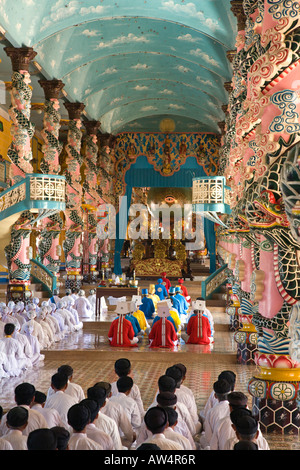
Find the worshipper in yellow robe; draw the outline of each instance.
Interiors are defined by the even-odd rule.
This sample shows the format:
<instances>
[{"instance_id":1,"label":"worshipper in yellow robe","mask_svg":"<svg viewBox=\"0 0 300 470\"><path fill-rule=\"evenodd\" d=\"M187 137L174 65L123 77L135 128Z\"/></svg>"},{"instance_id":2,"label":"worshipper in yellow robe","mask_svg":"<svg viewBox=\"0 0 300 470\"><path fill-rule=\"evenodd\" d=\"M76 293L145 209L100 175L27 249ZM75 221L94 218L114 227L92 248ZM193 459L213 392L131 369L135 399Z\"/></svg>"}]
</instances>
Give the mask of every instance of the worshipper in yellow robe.
<instances>
[{"instance_id":1,"label":"worshipper in yellow robe","mask_svg":"<svg viewBox=\"0 0 300 470\"><path fill-rule=\"evenodd\" d=\"M155 311L157 311L157 305L159 301L160 303L160 299L155 293L155 285L150 283L148 292L148 297L151 298L153 302L155 307Z\"/></svg>"},{"instance_id":2,"label":"worshipper in yellow robe","mask_svg":"<svg viewBox=\"0 0 300 470\"><path fill-rule=\"evenodd\" d=\"M172 318L175 324L176 330L179 333L181 330L181 322L178 311L173 307L171 299L167 299L167 302L170 310L169 311L170 315Z\"/></svg>"},{"instance_id":3,"label":"worshipper in yellow robe","mask_svg":"<svg viewBox=\"0 0 300 470\"><path fill-rule=\"evenodd\" d=\"M133 311L132 315L138 320L141 330L145 331L149 326L147 320L143 311L139 309L139 306L143 304L142 303L141 296L134 296L136 295L132 296L132 302L134 305Z\"/></svg>"}]
</instances>

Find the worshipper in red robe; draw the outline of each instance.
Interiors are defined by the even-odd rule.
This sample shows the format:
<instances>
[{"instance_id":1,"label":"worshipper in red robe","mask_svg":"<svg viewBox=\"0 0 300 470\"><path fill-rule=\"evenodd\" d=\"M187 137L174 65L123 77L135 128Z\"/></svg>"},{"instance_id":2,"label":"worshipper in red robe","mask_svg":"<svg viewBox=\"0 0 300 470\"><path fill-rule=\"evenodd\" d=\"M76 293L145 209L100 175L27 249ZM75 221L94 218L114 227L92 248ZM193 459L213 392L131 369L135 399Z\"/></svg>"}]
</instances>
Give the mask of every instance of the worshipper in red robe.
<instances>
[{"instance_id":1,"label":"worshipper in red robe","mask_svg":"<svg viewBox=\"0 0 300 470\"><path fill-rule=\"evenodd\" d=\"M178 339L173 323L166 318L170 315L169 307L167 301L162 301L158 303L157 309L157 313L160 318L154 324L149 334L150 347L172 348L177 345Z\"/></svg>"},{"instance_id":2,"label":"worshipper in red robe","mask_svg":"<svg viewBox=\"0 0 300 470\"><path fill-rule=\"evenodd\" d=\"M161 274L163 281L163 283L165 286L168 293L169 293L169 290L171 286L171 282L170 281L166 276L168 275L166 274L168 273L165 272L161 273Z\"/></svg>"},{"instance_id":3,"label":"worshipper in red robe","mask_svg":"<svg viewBox=\"0 0 300 470\"><path fill-rule=\"evenodd\" d=\"M188 291L186 287L186 286L183 285L184 281L181 277L179 280L178 278L178 283L180 286L181 290L181 294L184 296L188 303L190 303L191 299L191 298L188 293Z\"/></svg>"},{"instance_id":4,"label":"worshipper in red robe","mask_svg":"<svg viewBox=\"0 0 300 470\"><path fill-rule=\"evenodd\" d=\"M138 339L134 333L133 327L130 321L124 317L130 312L129 302L117 302L116 312L118 316L111 324L108 334L109 341L111 346L119 346L130 347L137 346Z\"/></svg>"},{"instance_id":5,"label":"worshipper in red robe","mask_svg":"<svg viewBox=\"0 0 300 470\"><path fill-rule=\"evenodd\" d=\"M211 343L211 330L210 323L207 317L203 315L205 308L205 302L198 300L196 308L194 308L194 313L190 318L187 325L185 335L182 334L182 337L187 344L202 344L206 345Z\"/></svg>"}]
</instances>

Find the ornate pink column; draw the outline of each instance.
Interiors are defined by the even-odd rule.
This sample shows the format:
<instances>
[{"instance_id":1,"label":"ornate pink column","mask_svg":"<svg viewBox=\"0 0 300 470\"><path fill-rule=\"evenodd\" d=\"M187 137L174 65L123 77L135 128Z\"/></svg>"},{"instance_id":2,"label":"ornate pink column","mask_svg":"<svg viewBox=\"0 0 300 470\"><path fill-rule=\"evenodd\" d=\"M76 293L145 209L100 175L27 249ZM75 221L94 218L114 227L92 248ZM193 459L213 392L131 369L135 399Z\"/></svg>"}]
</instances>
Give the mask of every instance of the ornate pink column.
<instances>
[{"instance_id":1,"label":"ornate pink column","mask_svg":"<svg viewBox=\"0 0 300 470\"><path fill-rule=\"evenodd\" d=\"M69 125L66 148L67 156L66 160L67 168L65 172L67 189L67 196L65 216L65 240L63 244L66 264L66 287L80 287L82 278L82 234L83 230L82 209L81 210L82 200L81 167L83 160L81 153L82 127L81 115L85 105L82 103L64 103L69 115Z\"/></svg>"},{"instance_id":2,"label":"ornate pink column","mask_svg":"<svg viewBox=\"0 0 300 470\"><path fill-rule=\"evenodd\" d=\"M85 180L83 185L84 191L84 207L86 215L85 227L83 244L84 278L92 282L96 282L98 274L97 267L98 247L98 243L96 231L97 222L96 215L96 210L100 201L100 197L97 191L98 185L97 179L98 139L97 135L100 127L100 121L85 121L84 123L87 133L85 141L85 166L84 170Z\"/></svg>"},{"instance_id":3,"label":"ornate pink column","mask_svg":"<svg viewBox=\"0 0 300 470\"><path fill-rule=\"evenodd\" d=\"M36 56L36 52L31 48L24 47L24 48L7 47L3 49L11 60L13 73L12 72L11 102L9 113L12 122L11 129L12 141L8 151L8 156L12 162L11 173L11 181L12 185L21 179L27 173L33 172L33 168L31 164L32 157L31 142L35 130L34 126L30 121L31 101L32 91L29 85L31 82L29 71L29 65L32 60Z\"/></svg>"}]
</instances>

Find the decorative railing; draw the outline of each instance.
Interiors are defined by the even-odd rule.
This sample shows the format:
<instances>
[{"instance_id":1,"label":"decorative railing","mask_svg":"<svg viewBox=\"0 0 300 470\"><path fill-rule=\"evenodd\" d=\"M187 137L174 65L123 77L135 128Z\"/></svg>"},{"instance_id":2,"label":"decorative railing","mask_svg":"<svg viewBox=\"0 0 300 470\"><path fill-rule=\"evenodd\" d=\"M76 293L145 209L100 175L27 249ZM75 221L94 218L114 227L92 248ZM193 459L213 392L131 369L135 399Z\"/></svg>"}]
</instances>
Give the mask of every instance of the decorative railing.
<instances>
[{"instance_id":1,"label":"decorative railing","mask_svg":"<svg viewBox=\"0 0 300 470\"><path fill-rule=\"evenodd\" d=\"M31 259L31 275L33 279L37 282L42 284L43 288L49 292L51 295L53 292L55 288L56 290L57 284L57 279L55 275L42 264L38 261L35 259Z\"/></svg>"},{"instance_id":2,"label":"decorative railing","mask_svg":"<svg viewBox=\"0 0 300 470\"><path fill-rule=\"evenodd\" d=\"M27 174L24 178L9 188L0 193L0 221L16 213L28 210L61 211L65 210L66 205L65 200L65 177L60 175Z\"/></svg>"},{"instance_id":3,"label":"decorative railing","mask_svg":"<svg viewBox=\"0 0 300 470\"><path fill-rule=\"evenodd\" d=\"M220 268L208 277L203 281L202 280L201 291L201 295L203 299L209 299L212 295L215 292L226 282L228 274L227 267L227 263Z\"/></svg>"}]
</instances>

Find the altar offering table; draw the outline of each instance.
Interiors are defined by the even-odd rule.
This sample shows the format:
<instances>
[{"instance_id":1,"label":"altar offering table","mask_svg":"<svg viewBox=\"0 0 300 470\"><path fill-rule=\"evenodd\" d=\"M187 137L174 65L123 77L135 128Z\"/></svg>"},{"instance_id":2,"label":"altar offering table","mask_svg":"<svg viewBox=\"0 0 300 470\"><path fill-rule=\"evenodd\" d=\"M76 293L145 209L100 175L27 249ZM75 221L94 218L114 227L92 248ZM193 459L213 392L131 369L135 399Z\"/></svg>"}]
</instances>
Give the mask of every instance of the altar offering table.
<instances>
[{"instance_id":1,"label":"altar offering table","mask_svg":"<svg viewBox=\"0 0 300 470\"><path fill-rule=\"evenodd\" d=\"M140 291L139 287L120 287L114 286L116 287L101 286L103 287L97 287L96 290L96 311L95 313L96 317L101 314L100 313L101 297L105 297L106 298L111 296L112 297L118 298L123 297L131 297L134 295L139 295L139 291Z\"/></svg>"}]
</instances>

